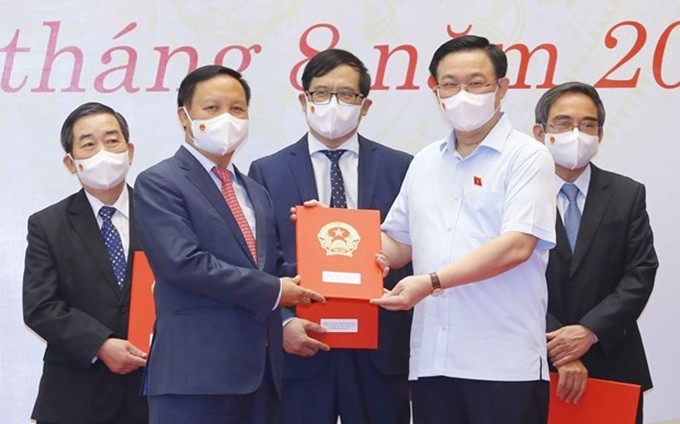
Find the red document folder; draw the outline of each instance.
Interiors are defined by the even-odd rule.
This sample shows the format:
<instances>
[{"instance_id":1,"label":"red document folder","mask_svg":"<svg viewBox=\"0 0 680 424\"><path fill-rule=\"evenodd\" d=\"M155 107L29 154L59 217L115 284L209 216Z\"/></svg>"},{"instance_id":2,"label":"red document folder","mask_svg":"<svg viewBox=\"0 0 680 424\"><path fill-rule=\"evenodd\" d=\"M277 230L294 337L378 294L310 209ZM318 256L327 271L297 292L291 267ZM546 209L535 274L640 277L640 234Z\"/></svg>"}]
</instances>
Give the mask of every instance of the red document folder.
<instances>
[{"instance_id":1,"label":"red document folder","mask_svg":"<svg viewBox=\"0 0 680 424\"><path fill-rule=\"evenodd\" d=\"M580 423L607 424L634 424L636 420L637 409L641 389L639 385L589 378L585 393L577 404L567 404L557 397L556 392L558 377L557 373L551 373L551 381L550 402L548 424L576 424Z\"/></svg>"},{"instance_id":2,"label":"red document folder","mask_svg":"<svg viewBox=\"0 0 680 424\"><path fill-rule=\"evenodd\" d=\"M297 316L321 324L328 332L318 335L310 334L333 348L351 348L378 349L378 307L368 303L369 299L380 297L382 293L382 272L375 259L375 254L381 250L380 221L380 211L315 207L311 208L297 207L296 239L297 245L297 269L302 278L301 285L318 292L328 299L325 304L317 304L296 307Z\"/></svg>"},{"instance_id":3,"label":"red document folder","mask_svg":"<svg viewBox=\"0 0 680 424\"><path fill-rule=\"evenodd\" d=\"M134 258L131 282L130 307L129 323L128 328L128 341L140 349L148 353L153 335L153 326L155 319L155 308L153 294L153 287L155 279L145 253L137 250L134 254Z\"/></svg>"}]
</instances>

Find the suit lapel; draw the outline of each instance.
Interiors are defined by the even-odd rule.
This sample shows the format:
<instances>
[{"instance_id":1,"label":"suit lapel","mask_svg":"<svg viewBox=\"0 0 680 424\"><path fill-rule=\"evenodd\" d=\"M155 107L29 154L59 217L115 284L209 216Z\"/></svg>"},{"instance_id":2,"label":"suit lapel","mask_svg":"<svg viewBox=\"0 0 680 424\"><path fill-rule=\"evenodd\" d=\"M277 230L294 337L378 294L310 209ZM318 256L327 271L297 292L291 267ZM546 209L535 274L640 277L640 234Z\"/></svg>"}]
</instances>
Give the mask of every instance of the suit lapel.
<instances>
[{"instance_id":1,"label":"suit lapel","mask_svg":"<svg viewBox=\"0 0 680 424\"><path fill-rule=\"evenodd\" d=\"M255 264L242 233L231 211L227 205L224 198L215 183L202 165L185 149L181 147L176 154L176 157L179 161L180 167L186 171L186 178L206 197L208 201L218 212L231 232L238 241L241 248L250 260Z\"/></svg>"},{"instance_id":2,"label":"suit lapel","mask_svg":"<svg viewBox=\"0 0 680 424\"><path fill-rule=\"evenodd\" d=\"M361 136L359 136L359 146L358 193L358 209L370 209L372 206L372 201L375 189L379 166L379 160L376 156L376 146Z\"/></svg>"},{"instance_id":3,"label":"suit lapel","mask_svg":"<svg viewBox=\"0 0 680 424\"><path fill-rule=\"evenodd\" d=\"M570 263L573 259L573 255L570 248L569 243L564 225L563 220L558 210L557 212L556 221L556 245L555 250L566 263Z\"/></svg>"},{"instance_id":4,"label":"suit lapel","mask_svg":"<svg viewBox=\"0 0 680 424\"><path fill-rule=\"evenodd\" d=\"M320 200L318 195L316 183L308 146L307 135L305 135L297 142L292 150L289 165L292 174L294 178L301 201L305 201L313 199Z\"/></svg>"},{"instance_id":5,"label":"suit lapel","mask_svg":"<svg viewBox=\"0 0 680 424\"><path fill-rule=\"evenodd\" d=\"M578 236L571 268L570 275L573 275L583 260L605 212L610 199L611 194L608 188L609 184L605 177L598 168L591 164L592 172L585 205L580 224Z\"/></svg>"},{"instance_id":6,"label":"suit lapel","mask_svg":"<svg viewBox=\"0 0 680 424\"><path fill-rule=\"evenodd\" d=\"M128 301L130 294L132 269L134 265L134 257L135 251L141 250L141 247L138 245L137 238L134 213L133 200L133 187L127 186L129 197L129 248L127 254L127 262L125 286L123 289L123 301Z\"/></svg>"},{"instance_id":7,"label":"suit lapel","mask_svg":"<svg viewBox=\"0 0 680 424\"><path fill-rule=\"evenodd\" d=\"M268 205L264 203L262 199L257 194L256 188L252 185L255 184L249 179L244 177L242 173L234 166L235 173L240 182L244 185L254 211L256 223L255 222L256 232L255 236L257 255L255 262L257 268L262 269L266 261L267 246L266 233L267 228L265 212ZM247 251L249 252L247 245L245 245ZM239 228L239 233L242 234ZM245 244L245 239L242 241Z\"/></svg>"},{"instance_id":8,"label":"suit lapel","mask_svg":"<svg viewBox=\"0 0 680 424\"><path fill-rule=\"evenodd\" d=\"M79 236L86 247L89 254L100 269L102 274L108 285L119 298L121 294L110 262L108 252L106 248L92 208L85 194L84 190L81 190L75 198L69 209L69 216L73 229Z\"/></svg>"}]
</instances>

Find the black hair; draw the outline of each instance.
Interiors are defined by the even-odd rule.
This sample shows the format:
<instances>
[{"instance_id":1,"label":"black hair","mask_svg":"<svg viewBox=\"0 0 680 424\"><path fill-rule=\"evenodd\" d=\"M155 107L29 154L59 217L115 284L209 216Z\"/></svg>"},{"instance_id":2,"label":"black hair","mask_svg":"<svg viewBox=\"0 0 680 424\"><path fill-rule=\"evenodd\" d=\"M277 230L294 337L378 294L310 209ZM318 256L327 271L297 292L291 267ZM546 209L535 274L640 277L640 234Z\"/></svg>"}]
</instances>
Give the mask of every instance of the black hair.
<instances>
[{"instance_id":1,"label":"black hair","mask_svg":"<svg viewBox=\"0 0 680 424\"><path fill-rule=\"evenodd\" d=\"M240 73L232 69L219 65L207 65L198 68L185 76L181 83L178 91L177 102L178 107L186 106L190 105L193 96L195 91L195 86L200 82L208 80L218 75L222 74L230 76L237 80L244 89L246 97L246 103L249 104L251 95L251 91L249 86Z\"/></svg>"},{"instance_id":2,"label":"black hair","mask_svg":"<svg viewBox=\"0 0 680 424\"><path fill-rule=\"evenodd\" d=\"M129 128L126 120L121 114L110 107L101 103L93 102L89 102L79 106L68 115L63 124L61 130L61 143L63 148L67 154L71 154L73 149L74 136L73 131L75 124L80 118L91 115L102 114L108 114L115 117L119 125L126 143L129 142Z\"/></svg>"},{"instance_id":3,"label":"black hair","mask_svg":"<svg viewBox=\"0 0 680 424\"><path fill-rule=\"evenodd\" d=\"M469 50L482 50L486 53L493 65L497 79L505 77L507 70L507 59L506 55L498 45L492 44L484 37L472 35L467 35L454 38L441 45L435 52L430 63L429 68L430 73L435 80L437 80L437 69L439 64L444 57L452 53Z\"/></svg>"},{"instance_id":4,"label":"black hair","mask_svg":"<svg viewBox=\"0 0 680 424\"><path fill-rule=\"evenodd\" d=\"M314 56L306 65L302 75L302 85L304 90L308 92L312 78L324 76L339 66L343 65L347 65L358 71L359 75L359 88L360 94L365 98L370 93L371 79L367 69L362 61L352 53L341 49L329 49L321 52Z\"/></svg>"},{"instance_id":5,"label":"black hair","mask_svg":"<svg viewBox=\"0 0 680 424\"><path fill-rule=\"evenodd\" d=\"M605 109L602 101L597 91L593 86L580 82L568 82L557 85L545 92L541 97L538 102L535 109L535 123L542 125L546 125L550 109L557 99L566 93L581 93L587 96L592 100L596 107L598 112L598 125L601 129L604 125L605 119Z\"/></svg>"}]
</instances>

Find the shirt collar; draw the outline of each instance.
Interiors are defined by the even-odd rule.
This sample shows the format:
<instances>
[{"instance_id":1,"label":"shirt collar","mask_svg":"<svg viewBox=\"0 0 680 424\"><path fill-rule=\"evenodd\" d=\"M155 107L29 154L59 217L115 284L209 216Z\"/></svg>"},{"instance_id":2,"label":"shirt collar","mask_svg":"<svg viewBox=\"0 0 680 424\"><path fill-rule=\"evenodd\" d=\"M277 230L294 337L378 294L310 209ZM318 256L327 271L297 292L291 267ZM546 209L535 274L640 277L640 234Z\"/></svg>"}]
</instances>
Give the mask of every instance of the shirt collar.
<instances>
[{"instance_id":1,"label":"shirt collar","mask_svg":"<svg viewBox=\"0 0 680 424\"><path fill-rule=\"evenodd\" d=\"M587 197L587 194L592 172L591 166L589 162L584 171L577 178L572 184L576 185L580 192L585 197ZM554 174L554 179L556 192L556 196L558 195L561 189L564 184L568 183L556 174Z\"/></svg>"},{"instance_id":2,"label":"shirt collar","mask_svg":"<svg viewBox=\"0 0 680 424\"><path fill-rule=\"evenodd\" d=\"M330 150L344 149L357 155L359 151L358 132L355 131L353 135L347 140L335 149ZM314 154L323 150L329 150L329 147L324 144L315 137L310 131L308 134L308 145L310 157Z\"/></svg>"},{"instance_id":3,"label":"shirt collar","mask_svg":"<svg viewBox=\"0 0 680 424\"><path fill-rule=\"evenodd\" d=\"M215 163L205 156L193 146L188 143L185 143L184 146L196 159L204 168L209 175L213 175L212 168L217 166ZM232 161L230 161L227 166L226 169L232 173L232 175L235 175L234 169Z\"/></svg>"},{"instance_id":4,"label":"shirt collar","mask_svg":"<svg viewBox=\"0 0 680 424\"><path fill-rule=\"evenodd\" d=\"M478 148L490 148L499 152L502 151L508 137L513 129L512 125L508 117L501 111L501 117L497 123L480 143ZM451 131L448 137L444 140L440 146L440 150L443 152L447 150L456 155L455 142L455 131Z\"/></svg>"},{"instance_id":5,"label":"shirt collar","mask_svg":"<svg viewBox=\"0 0 680 424\"><path fill-rule=\"evenodd\" d=\"M117 211L121 213L124 217L129 219L129 194L127 186L125 186L118 199L110 206L115 207ZM97 198L86 191L85 192L86 196L91 206L95 216L97 216L102 206L105 206L103 202Z\"/></svg>"}]
</instances>

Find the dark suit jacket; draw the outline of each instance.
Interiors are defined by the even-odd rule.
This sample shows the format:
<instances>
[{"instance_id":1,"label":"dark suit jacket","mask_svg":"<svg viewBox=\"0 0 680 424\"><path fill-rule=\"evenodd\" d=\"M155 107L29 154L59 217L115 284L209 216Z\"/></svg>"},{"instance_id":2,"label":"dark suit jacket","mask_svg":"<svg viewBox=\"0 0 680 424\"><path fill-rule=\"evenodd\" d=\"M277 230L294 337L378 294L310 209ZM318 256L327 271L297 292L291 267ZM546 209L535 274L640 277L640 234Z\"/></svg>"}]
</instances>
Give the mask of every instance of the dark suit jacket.
<instances>
[{"instance_id":1,"label":"dark suit jacket","mask_svg":"<svg viewBox=\"0 0 680 424\"><path fill-rule=\"evenodd\" d=\"M643 185L629 178L602 170L591 164L592 173L574 254L572 255L561 217L557 217L557 246L551 252L546 274L549 292L549 300L547 322L548 332L566 325L581 324L594 332L599 340L582 358L590 377L640 384L644 390L651 388L652 383L642 341L636 321L642 312L651 293L658 264L653 244L653 236L646 210L645 190Z\"/></svg>"},{"instance_id":2,"label":"dark suit jacket","mask_svg":"<svg viewBox=\"0 0 680 424\"><path fill-rule=\"evenodd\" d=\"M270 156L257 160L251 164L249 175L269 190L274 206L277 231L285 262L291 264L296 262L295 239L295 228L290 219L290 207L311 199L318 199L317 189L307 142L306 134L296 143ZM362 209L375 209L381 211L381 221L384 219L399 191L412 157L406 153L394 150L359 136L358 207ZM393 375L403 375L408 373L409 347L411 312L392 312L380 309L379 349L370 353L376 367L383 373ZM307 358L295 355L284 354L284 378L299 378L312 375L320 371L326 362L328 355L324 352L319 352L315 356ZM390 290L399 280L413 273L410 265L399 270L392 270L383 285Z\"/></svg>"},{"instance_id":3,"label":"dark suit jacket","mask_svg":"<svg viewBox=\"0 0 680 424\"><path fill-rule=\"evenodd\" d=\"M280 390L281 368L281 314L279 309L272 311L280 290L280 279L275 276L279 258L270 199L262 187L237 171L237 176L245 186L256 215L257 264L252 258L239 228L219 189L204 168L186 148L180 147L176 154L138 175L135 188L137 218L140 238L156 278L155 299L157 317L155 334L147 367L148 394L226 395L252 393L261 385L265 369L267 339L269 344L272 372L277 386Z\"/></svg>"},{"instance_id":4,"label":"dark suit jacket","mask_svg":"<svg viewBox=\"0 0 680 424\"><path fill-rule=\"evenodd\" d=\"M119 410L125 397L132 398L139 392L142 370L123 376L111 373L102 361L92 361L101 344L109 337L127 338L129 295L129 279L133 256L131 252L137 248L133 209L132 192L130 188L130 249L124 290L120 291L92 208L83 190L29 217L28 224L28 237L23 286L24 322L47 342L44 358L44 368L37 399L32 416L35 420L53 422L90 423L112 419ZM132 403L141 416L146 416L146 402L141 397Z\"/></svg>"}]
</instances>

